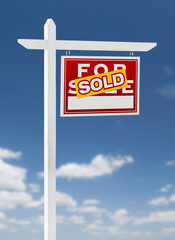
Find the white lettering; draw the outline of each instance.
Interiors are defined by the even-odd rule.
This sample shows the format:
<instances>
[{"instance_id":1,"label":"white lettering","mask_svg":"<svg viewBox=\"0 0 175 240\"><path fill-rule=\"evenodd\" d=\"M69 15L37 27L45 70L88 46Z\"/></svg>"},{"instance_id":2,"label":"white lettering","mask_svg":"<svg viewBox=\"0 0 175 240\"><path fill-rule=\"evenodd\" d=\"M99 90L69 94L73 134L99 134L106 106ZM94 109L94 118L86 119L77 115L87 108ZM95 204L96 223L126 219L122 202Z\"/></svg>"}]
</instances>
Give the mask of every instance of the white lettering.
<instances>
[{"instance_id":1,"label":"white lettering","mask_svg":"<svg viewBox=\"0 0 175 240\"><path fill-rule=\"evenodd\" d=\"M133 90L128 90L128 88L131 88L131 85L128 84L127 88L123 88L122 91L122 93L133 93ZM127 83L133 84L133 80L127 80Z\"/></svg>"},{"instance_id":2,"label":"white lettering","mask_svg":"<svg viewBox=\"0 0 175 240\"><path fill-rule=\"evenodd\" d=\"M76 89L74 80L71 80L69 83L69 87L72 88L72 89L69 89L69 93L72 94L76 94L76 90L71 90L74 89Z\"/></svg>"},{"instance_id":3,"label":"white lettering","mask_svg":"<svg viewBox=\"0 0 175 240\"><path fill-rule=\"evenodd\" d=\"M104 85L104 89L111 88L113 87L113 84L108 84L107 77L105 75L103 78Z\"/></svg>"},{"instance_id":4,"label":"white lettering","mask_svg":"<svg viewBox=\"0 0 175 240\"><path fill-rule=\"evenodd\" d=\"M116 87L122 85L123 85L124 81L124 77L123 74L119 73L115 74L112 75L112 76L114 87Z\"/></svg>"},{"instance_id":5,"label":"white lettering","mask_svg":"<svg viewBox=\"0 0 175 240\"><path fill-rule=\"evenodd\" d=\"M125 69L126 71L126 65L122 64L114 64L114 71L118 70L119 69Z\"/></svg>"},{"instance_id":6,"label":"white lettering","mask_svg":"<svg viewBox=\"0 0 175 240\"><path fill-rule=\"evenodd\" d=\"M87 80L85 80L80 82L79 81L78 86L80 90L79 89L80 94L86 94L90 92L90 88L89 83ZM81 90L84 89L86 90Z\"/></svg>"},{"instance_id":7,"label":"white lettering","mask_svg":"<svg viewBox=\"0 0 175 240\"><path fill-rule=\"evenodd\" d=\"M96 91L94 92L99 91L102 89L103 85L102 80L99 78L96 78L92 79L90 83L92 91ZM99 86L95 86L95 83L99 84L97 85Z\"/></svg>"},{"instance_id":8,"label":"white lettering","mask_svg":"<svg viewBox=\"0 0 175 240\"><path fill-rule=\"evenodd\" d=\"M90 64L78 64L78 77L82 77L82 73L85 72L87 73L88 71L88 69L83 69L83 66L85 68L86 67L90 67Z\"/></svg>"}]
</instances>

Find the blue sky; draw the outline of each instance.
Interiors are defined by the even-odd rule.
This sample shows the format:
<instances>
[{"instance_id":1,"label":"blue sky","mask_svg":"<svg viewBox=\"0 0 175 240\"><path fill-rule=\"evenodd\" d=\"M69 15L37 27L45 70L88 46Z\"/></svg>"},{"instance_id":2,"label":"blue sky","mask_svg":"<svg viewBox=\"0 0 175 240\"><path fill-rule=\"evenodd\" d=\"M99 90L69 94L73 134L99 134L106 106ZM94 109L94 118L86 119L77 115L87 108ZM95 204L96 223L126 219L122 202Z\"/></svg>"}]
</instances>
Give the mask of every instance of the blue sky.
<instances>
[{"instance_id":1,"label":"blue sky","mask_svg":"<svg viewBox=\"0 0 175 240\"><path fill-rule=\"evenodd\" d=\"M138 1L96 0L82 1L78 0L54 1L2 1L0 18L1 34L0 79L0 225L0 239L37 240L43 239L43 179L39 178L38 173L43 171L43 116L44 112L43 51L26 50L17 43L17 38L43 38L43 27L47 18L53 18L57 26L57 39L66 40L157 42L158 47L147 53L134 53L141 58L140 116L59 118L60 78L60 63L61 55L65 55L65 51L57 52L57 239L67 240L71 237L78 240L109 239L146 239L174 240L175 236L175 155L174 142L175 130L174 126L175 118L174 108L175 100L175 66L174 62L175 50L174 11L175 5L174 1ZM71 55L100 56L129 56L129 53L117 52L101 52L71 51ZM78 168L77 177L72 177L71 172ZM94 169L97 162L99 163L98 176ZM85 167L86 177L81 176L82 167ZM117 169L112 162L120 163L121 167ZM62 174L63 166L66 170L67 175Z\"/></svg>"}]
</instances>

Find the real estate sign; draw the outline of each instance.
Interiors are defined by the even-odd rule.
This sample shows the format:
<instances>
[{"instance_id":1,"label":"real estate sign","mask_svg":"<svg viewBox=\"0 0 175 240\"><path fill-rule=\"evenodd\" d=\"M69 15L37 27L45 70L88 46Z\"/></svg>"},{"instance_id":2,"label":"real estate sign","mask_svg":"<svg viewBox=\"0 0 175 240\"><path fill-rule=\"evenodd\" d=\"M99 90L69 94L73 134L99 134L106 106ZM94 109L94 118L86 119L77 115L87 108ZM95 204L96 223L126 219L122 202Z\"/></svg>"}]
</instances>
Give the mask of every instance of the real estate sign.
<instances>
[{"instance_id":1,"label":"real estate sign","mask_svg":"<svg viewBox=\"0 0 175 240\"><path fill-rule=\"evenodd\" d=\"M62 56L61 65L61 116L95 116L102 115L100 116L109 115L130 115L139 114L139 92L140 70L140 57L106 57Z\"/></svg>"}]
</instances>

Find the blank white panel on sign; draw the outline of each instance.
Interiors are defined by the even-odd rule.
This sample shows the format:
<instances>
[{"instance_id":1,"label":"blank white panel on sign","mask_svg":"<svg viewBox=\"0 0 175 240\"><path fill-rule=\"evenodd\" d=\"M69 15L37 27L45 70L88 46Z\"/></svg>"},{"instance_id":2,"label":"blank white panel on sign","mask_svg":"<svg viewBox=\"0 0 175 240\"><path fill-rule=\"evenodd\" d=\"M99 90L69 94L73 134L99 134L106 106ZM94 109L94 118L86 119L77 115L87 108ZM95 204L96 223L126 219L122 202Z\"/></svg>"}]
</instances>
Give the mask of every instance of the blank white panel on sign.
<instances>
[{"instance_id":1,"label":"blank white panel on sign","mask_svg":"<svg viewBox=\"0 0 175 240\"><path fill-rule=\"evenodd\" d=\"M68 97L68 109L70 110L89 109L94 109L92 110L101 109L124 109L133 108L133 96L104 96L106 97L100 96L92 96L88 97L79 99L76 97Z\"/></svg>"}]
</instances>

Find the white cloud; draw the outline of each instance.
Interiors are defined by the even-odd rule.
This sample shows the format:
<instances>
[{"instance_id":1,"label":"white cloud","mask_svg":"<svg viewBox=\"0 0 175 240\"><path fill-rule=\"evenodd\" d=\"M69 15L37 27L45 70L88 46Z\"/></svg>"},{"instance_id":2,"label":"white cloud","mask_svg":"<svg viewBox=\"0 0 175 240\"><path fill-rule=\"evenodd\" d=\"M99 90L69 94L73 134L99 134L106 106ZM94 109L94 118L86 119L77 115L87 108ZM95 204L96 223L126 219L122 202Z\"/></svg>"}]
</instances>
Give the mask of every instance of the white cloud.
<instances>
[{"instance_id":1,"label":"white cloud","mask_svg":"<svg viewBox=\"0 0 175 240\"><path fill-rule=\"evenodd\" d=\"M133 224L137 225L141 225L147 223L174 223L175 221L175 211L159 211L151 213L150 214L150 215L146 217L140 218L134 218L133 220Z\"/></svg>"},{"instance_id":2,"label":"white cloud","mask_svg":"<svg viewBox=\"0 0 175 240\"><path fill-rule=\"evenodd\" d=\"M31 198L31 201L30 201L26 203L25 202L25 207L30 208L37 208L42 207L44 202L44 198L42 197L38 200L33 200L33 198Z\"/></svg>"},{"instance_id":3,"label":"white cloud","mask_svg":"<svg viewBox=\"0 0 175 240\"><path fill-rule=\"evenodd\" d=\"M175 228L164 228L163 230L162 228L162 232L166 235L170 235L173 234L174 236L175 232Z\"/></svg>"},{"instance_id":4,"label":"white cloud","mask_svg":"<svg viewBox=\"0 0 175 240\"><path fill-rule=\"evenodd\" d=\"M17 159L23 154L19 151L15 152L8 149L2 148L0 148L0 158L5 159Z\"/></svg>"},{"instance_id":5,"label":"white cloud","mask_svg":"<svg viewBox=\"0 0 175 240\"><path fill-rule=\"evenodd\" d=\"M163 70L166 75L172 76L174 73L174 72L169 65L166 65Z\"/></svg>"},{"instance_id":6,"label":"white cloud","mask_svg":"<svg viewBox=\"0 0 175 240\"><path fill-rule=\"evenodd\" d=\"M84 216L72 215L71 216L57 215L57 223L59 224L63 224L63 223L67 224L72 223L70 224L81 225L86 223L86 222L84 218Z\"/></svg>"},{"instance_id":7,"label":"white cloud","mask_svg":"<svg viewBox=\"0 0 175 240\"><path fill-rule=\"evenodd\" d=\"M168 205L172 203L175 203L175 194L171 195L169 198L165 197L161 197L153 199L148 202L149 205L155 206L164 205Z\"/></svg>"},{"instance_id":8,"label":"white cloud","mask_svg":"<svg viewBox=\"0 0 175 240\"><path fill-rule=\"evenodd\" d=\"M167 161L166 164L168 166L174 166L175 164L175 160L170 160L172 161Z\"/></svg>"},{"instance_id":9,"label":"white cloud","mask_svg":"<svg viewBox=\"0 0 175 240\"><path fill-rule=\"evenodd\" d=\"M119 236L125 239L125 238L129 239L131 236L138 237L142 236L143 237L147 237L151 235L151 233L138 231L128 231L125 229L120 229L118 226L114 225L100 225L93 223L91 224L90 224L86 227L85 231L90 231L91 234L100 233L101 233L102 236L106 235L106 234L114 236Z\"/></svg>"},{"instance_id":10,"label":"white cloud","mask_svg":"<svg viewBox=\"0 0 175 240\"><path fill-rule=\"evenodd\" d=\"M103 223L105 222L100 219L95 219L94 222L94 224L105 224Z\"/></svg>"},{"instance_id":11,"label":"white cloud","mask_svg":"<svg viewBox=\"0 0 175 240\"><path fill-rule=\"evenodd\" d=\"M4 224L0 224L0 231L6 230L8 227L8 226Z\"/></svg>"},{"instance_id":12,"label":"white cloud","mask_svg":"<svg viewBox=\"0 0 175 240\"><path fill-rule=\"evenodd\" d=\"M79 207L78 207L70 209L70 211L83 213L92 214L96 216L96 217L100 217L104 214L107 213L107 210L102 208L99 208L95 206L81 206Z\"/></svg>"},{"instance_id":13,"label":"white cloud","mask_svg":"<svg viewBox=\"0 0 175 240\"><path fill-rule=\"evenodd\" d=\"M71 209L76 207L77 206L77 202L69 195L65 193L59 192L57 190L56 195L56 205L59 206L64 207L68 209ZM44 197L42 197L38 200L33 200L33 198L29 199L31 200L25 203L25 207L32 208L42 207L44 203Z\"/></svg>"},{"instance_id":14,"label":"white cloud","mask_svg":"<svg viewBox=\"0 0 175 240\"><path fill-rule=\"evenodd\" d=\"M0 189L10 189L14 190L23 191L26 189L26 185L25 182L27 170L18 166L14 166L5 162L3 159L16 159L18 158L23 154L19 151L15 152L8 149L2 148L0 148Z\"/></svg>"},{"instance_id":15,"label":"white cloud","mask_svg":"<svg viewBox=\"0 0 175 240\"><path fill-rule=\"evenodd\" d=\"M18 229L14 228L11 228L10 231L14 233L18 232Z\"/></svg>"},{"instance_id":16,"label":"white cloud","mask_svg":"<svg viewBox=\"0 0 175 240\"><path fill-rule=\"evenodd\" d=\"M148 231L147 232L137 231L133 231L129 233L131 236L138 237L149 237L153 235L153 233Z\"/></svg>"},{"instance_id":17,"label":"white cloud","mask_svg":"<svg viewBox=\"0 0 175 240\"><path fill-rule=\"evenodd\" d=\"M134 231L130 232L131 235L135 237L139 237L142 236L143 233L140 231Z\"/></svg>"},{"instance_id":18,"label":"white cloud","mask_svg":"<svg viewBox=\"0 0 175 240\"><path fill-rule=\"evenodd\" d=\"M101 232L97 232L90 230L90 234L96 237L97 235L99 237L100 235L100 237L104 234ZM87 231L87 229L84 229L84 231Z\"/></svg>"},{"instance_id":19,"label":"white cloud","mask_svg":"<svg viewBox=\"0 0 175 240\"><path fill-rule=\"evenodd\" d=\"M81 216L74 215L70 216L69 218L67 218L70 223L75 224L85 224L86 222L84 218L84 216Z\"/></svg>"},{"instance_id":20,"label":"white cloud","mask_svg":"<svg viewBox=\"0 0 175 240\"><path fill-rule=\"evenodd\" d=\"M3 189L11 189L16 190L23 191L26 189L26 185L24 181L26 177L27 170L25 169L20 167L14 166L10 164L5 163L1 158L0 161L0 188Z\"/></svg>"},{"instance_id":21,"label":"white cloud","mask_svg":"<svg viewBox=\"0 0 175 240\"><path fill-rule=\"evenodd\" d=\"M153 235L152 233L147 231L148 232L138 231L130 231L121 229L116 226L111 226L107 227L108 234L116 236L121 236L123 240L123 236L126 239L130 239L132 235L133 238L134 236L134 240L137 237L139 237L139 239L151 236Z\"/></svg>"},{"instance_id":22,"label":"white cloud","mask_svg":"<svg viewBox=\"0 0 175 240\"><path fill-rule=\"evenodd\" d=\"M149 231L146 231L144 234L144 236L148 237L154 235L154 233Z\"/></svg>"},{"instance_id":23,"label":"white cloud","mask_svg":"<svg viewBox=\"0 0 175 240\"><path fill-rule=\"evenodd\" d=\"M85 222L84 216L71 215L71 216L58 215L57 214L56 219L57 224L67 224L71 223L72 224L79 225L79 224L81 225L86 223L86 220ZM40 216L33 218L33 222L37 223L38 224L44 224L44 217L45 216L41 215Z\"/></svg>"},{"instance_id":24,"label":"white cloud","mask_svg":"<svg viewBox=\"0 0 175 240\"><path fill-rule=\"evenodd\" d=\"M125 225L130 222L131 223L134 225L141 225L147 223L175 223L175 211L158 211L150 213L148 216L144 217L129 216L128 211L125 209L120 209L113 214L108 214L109 218L113 220L115 224L116 224L120 226ZM117 229L119 228L115 225L117 228ZM152 236L152 233L151 234Z\"/></svg>"},{"instance_id":25,"label":"white cloud","mask_svg":"<svg viewBox=\"0 0 175 240\"><path fill-rule=\"evenodd\" d=\"M124 230L122 230L118 227L114 225L115 226L109 226L105 224L103 225L99 225L94 222L86 226L86 229L85 227L84 231L88 231L90 234L95 235L100 235L104 237L106 234L116 236L120 236L118 235L122 236L126 235L126 231Z\"/></svg>"},{"instance_id":26,"label":"white cloud","mask_svg":"<svg viewBox=\"0 0 175 240\"><path fill-rule=\"evenodd\" d=\"M169 204L169 200L165 197L161 197L153 199L148 202L148 205L156 206L163 205L168 205Z\"/></svg>"},{"instance_id":27,"label":"white cloud","mask_svg":"<svg viewBox=\"0 0 175 240\"><path fill-rule=\"evenodd\" d=\"M69 195L64 193L58 192L56 192L56 204L59 206L63 206L67 208L72 208L77 206L77 202Z\"/></svg>"},{"instance_id":28,"label":"white cloud","mask_svg":"<svg viewBox=\"0 0 175 240\"><path fill-rule=\"evenodd\" d=\"M170 196L169 199L170 203L175 203L175 194L174 194Z\"/></svg>"},{"instance_id":29,"label":"white cloud","mask_svg":"<svg viewBox=\"0 0 175 240\"><path fill-rule=\"evenodd\" d=\"M114 214L109 215L110 218L118 225L123 225L127 224L130 220L130 217L128 215L128 211L125 209L120 209L116 211L115 210Z\"/></svg>"},{"instance_id":30,"label":"white cloud","mask_svg":"<svg viewBox=\"0 0 175 240\"><path fill-rule=\"evenodd\" d=\"M61 224L65 223L66 219L66 216L62 215L57 215L56 218L56 222L57 224ZM44 218L43 217L43 219L44 219Z\"/></svg>"},{"instance_id":31,"label":"white cloud","mask_svg":"<svg viewBox=\"0 0 175 240\"><path fill-rule=\"evenodd\" d=\"M34 223L39 224L40 225L41 223L41 225L44 224L44 216L42 215L35 217L32 219Z\"/></svg>"},{"instance_id":32,"label":"white cloud","mask_svg":"<svg viewBox=\"0 0 175 240\"><path fill-rule=\"evenodd\" d=\"M134 161L132 156L123 156L123 157L118 155L117 157L108 156L104 156L99 154L100 155L95 156L89 164L84 164L70 163L63 165L59 168L56 171L56 176L62 178L66 178L70 179L74 178L79 179L91 179L102 176L111 174L125 165L132 163ZM43 176L43 173L41 173L37 174L41 177Z\"/></svg>"},{"instance_id":33,"label":"white cloud","mask_svg":"<svg viewBox=\"0 0 175 240\"><path fill-rule=\"evenodd\" d=\"M44 201L44 197L41 197L41 198L37 200L33 200L33 196L31 194L24 192L13 192L1 191L0 194L0 209L12 209L18 206L19 205L21 205L27 208L36 208L43 207ZM64 193L58 192L56 192L56 202L57 206L62 206L68 208L66 209L71 209L76 207L77 206L77 202L69 195Z\"/></svg>"},{"instance_id":34,"label":"white cloud","mask_svg":"<svg viewBox=\"0 0 175 240\"><path fill-rule=\"evenodd\" d=\"M103 222L99 220L95 220L91 223L87 224L83 231L85 231L91 234L91 235L95 235L99 236L97 235L103 235L103 237L105 233L106 235L107 229L105 225L103 225Z\"/></svg>"},{"instance_id":35,"label":"white cloud","mask_svg":"<svg viewBox=\"0 0 175 240\"><path fill-rule=\"evenodd\" d=\"M0 191L0 209L6 210L7 209L13 209L20 205L21 206L28 208L34 208L39 207L43 205L43 198L41 198L37 201L34 201L32 195L26 192L22 192L12 191L14 192L8 191Z\"/></svg>"},{"instance_id":36,"label":"white cloud","mask_svg":"<svg viewBox=\"0 0 175 240\"><path fill-rule=\"evenodd\" d=\"M134 236L134 240L138 236L140 240L140 237L145 238L149 237L153 235L153 233L148 231L139 231L137 230L133 231L129 231L125 229L122 229L115 225L109 225L103 224L105 225L100 225L93 223L88 225L87 226L84 230L89 232L94 235L96 234L100 235L99 234L103 236L107 234L110 235L115 236L119 236L123 238L121 239L130 239L132 235L133 238Z\"/></svg>"},{"instance_id":37,"label":"white cloud","mask_svg":"<svg viewBox=\"0 0 175 240\"><path fill-rule=\"evenodd\" d=\"M35 193L40 192L40 185L38 184L28 184L28 186L31 190L34 194Z\"/></svg>"},{"instance_id":38,"label":"white cloud","mask_svg":"<svg viewBox=\"0 0 175 240\"><path fill-rule=\"evenodd\" d=\"M88 230L95 231L93 230L97 231L101 231L105 230L105 227L100 225L98 225L94 223L92 224L87 225L86 229L87 228Z\"/></svg>"},{"instance_id":39,"label":"white cloud","mask_svg":"<svg viewBox=\"0 0 175 240\"><path fill-rule=\"evenodd\" d=\"M171 184L167 184L167 185L161 188L161 192L168 192L169 189L173 187L172 186Z\"/></svg>"},{"instance_id":40,"label":"white cloud","mask_svg":"<svg viewBox=\"0 0 175 240\"><path fill-rule=\"evenodd\" d=\"M6 217L4 213L0 212L0 219L5 219Z\"/></svg>"},{"instance_id":41,"label":"white cloud","mask_svg":"<svg viewBox=\"0 0 175 240\"><path fill-rule=\"evenodd\" d=\"M108 226L107 229L108 234L111 235L120 235L124 232L120 232L122 231L116 226Z\"/></svg>"},{"instance_id":42,"label":"white cloud","mask_svg":"<svg viewBox=\"0 0 175 240\"><path fill-rule=\"evenodd\" d=\"M34 208L43 207L44 199L44 197L39 198L41 199L35 200L34 200L32 195L26 192L22 191L9 191L4 190L0 191L0 209L13 209L17 207L19 205L23 206L27 208ZM69 195L64 193L58 192L56 192L56 202L57 206L62 206L67 208L68 209L74 208L77 206L77 202ZM1 214L0 212L0 216L1 218Z\"/></svg>"},{"instance_id":43,"label":"white cloud","mask_svg":"<svg viewBox=\"0 0 175 240\"><path fill-rule=\"evenodd\" d=\"M17 207L19 205L23 206L28 207L33 200L32 195L29 194L25 192L20 192L12 191L14 192L6 191L0 191L0 209L6 210L9 209L13 209Z\"/></svg>"},{"instance_id":44,"label":"white cloud","mask_svg":"<svg viewBox=\"0 0 175 240\"><path fill-rule=\"evenodd\" d=\"M164 97L168 99L172 99L175 98L175 85L164 85L162 88L158 89L157 90L158 93Z\"/></svg>"},{"instance_id":45,"label":"white cloud","mask_svg":"<svg viewBox=\"0 0 175 240\"><path fill-rule=\"evenodd\" d=\"M100 201L96 199L87 199L85 200L84 200L82 204L85 205L96 205L101 204L101 201Z\"/></svg>"},{"instance_id":46,"label":"white cloud","mask_svg":"<svg viewBox=\"0 0 175 240\"><path fill-rule=\"evenodd\" d=\"M18 220L14 218L10 218L12 219L8 219L8 222L12 224L21 225L29 225L32 223L30 221L26 220Z\"/></svg>"}]
</instances>

